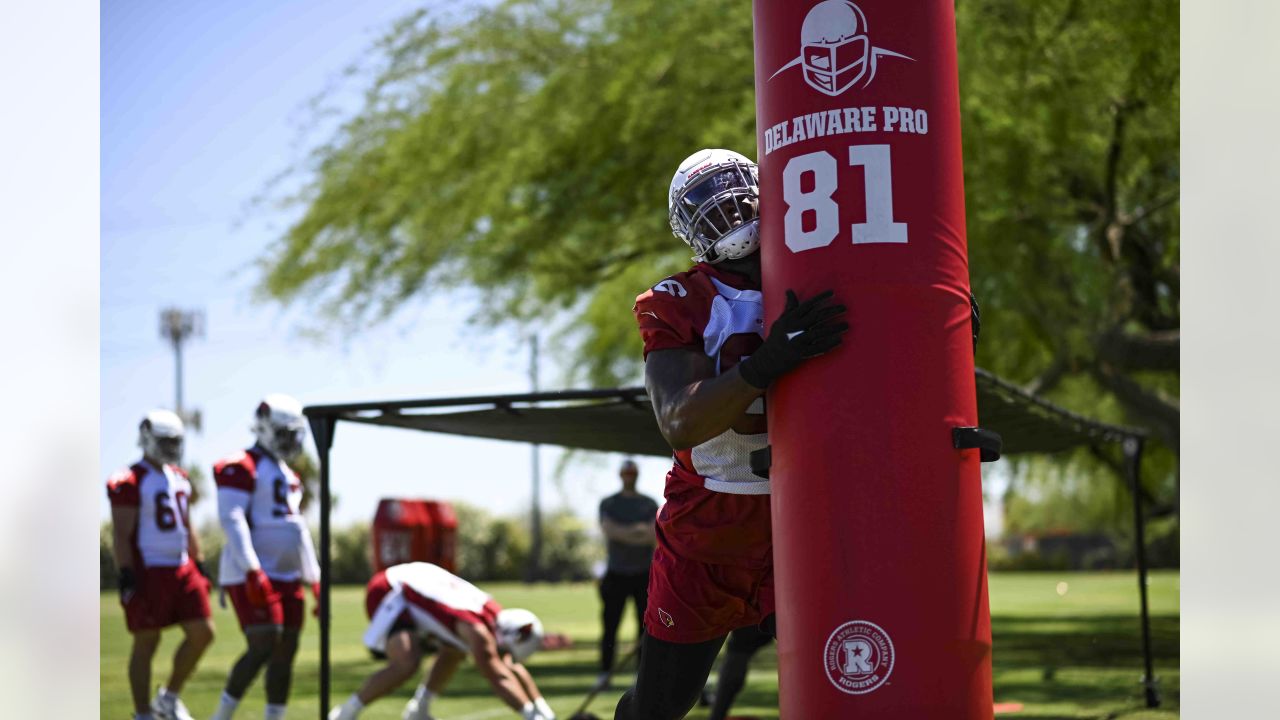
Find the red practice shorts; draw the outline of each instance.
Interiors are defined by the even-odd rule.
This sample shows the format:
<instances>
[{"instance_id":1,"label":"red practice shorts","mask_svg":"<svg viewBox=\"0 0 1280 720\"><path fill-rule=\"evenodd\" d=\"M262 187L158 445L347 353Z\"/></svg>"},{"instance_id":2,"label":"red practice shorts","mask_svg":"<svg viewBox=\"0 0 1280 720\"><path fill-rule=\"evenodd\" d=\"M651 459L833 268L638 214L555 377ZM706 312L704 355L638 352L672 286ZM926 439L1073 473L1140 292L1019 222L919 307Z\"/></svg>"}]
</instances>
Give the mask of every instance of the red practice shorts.
<instances>
[{"instance_id":1,"label":"red practice shorts","mask_svg":"<svg viewBox=\"0 0 1280 720\"><path fill-rule=\"evenodd\" d=\"M244 583L222 586L230 597L242 630L255 626L272 625L281 625L286 628L301 630L305 613L303 585L300 581L285 581L272 579L271 584L277 596L273 601L264 606L254 606L250 601Z\"/></svg>"},{"instance_id":2,"label":"red practice shorts","mask_svg":"<svg viewBox=\"0 0 1280 720\"><path fill-rule=\"evenodd\" d=\"M757 568L703 562L679 557L660 542L656 548L651 568L648 590L648 604L645 615L645 631L659 640L676 643L698 643L726 635L738 628L758 624L775 610L772 564Z\"/></svg>"},{"instance_id":3,"label":"red practice shorts","mask_svg":"<svg viewBox=\"0 0 1280 720\"><path fill-rule=\"evenodd\" d=\"M130 632L158 629L192 620L210 618L209 592L210 584L199 572L194 563L189 562L179 567L158 567L142 568L138 575L138 587L131 601L124 605L127 627Z\"/></svg>"}]
</instances>

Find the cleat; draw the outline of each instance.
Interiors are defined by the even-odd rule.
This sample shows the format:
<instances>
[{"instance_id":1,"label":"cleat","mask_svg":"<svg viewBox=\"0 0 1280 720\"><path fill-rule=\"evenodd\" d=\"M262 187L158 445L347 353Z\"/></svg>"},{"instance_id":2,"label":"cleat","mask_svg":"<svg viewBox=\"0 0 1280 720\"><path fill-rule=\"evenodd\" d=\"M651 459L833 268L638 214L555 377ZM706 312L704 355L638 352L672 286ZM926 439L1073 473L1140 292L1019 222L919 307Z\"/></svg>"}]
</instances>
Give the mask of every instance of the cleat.
<instances>
[{"instance_id":1,"label":"cleat","mask_svg":"<svg viewBox=\"0 0 1280 720\"><path fill-rule=\"evenodd\" d=\"M178 696L167 692L158 692L152 703L152 710L156 720L195 720Z\"/></svg>"}]
</instances>

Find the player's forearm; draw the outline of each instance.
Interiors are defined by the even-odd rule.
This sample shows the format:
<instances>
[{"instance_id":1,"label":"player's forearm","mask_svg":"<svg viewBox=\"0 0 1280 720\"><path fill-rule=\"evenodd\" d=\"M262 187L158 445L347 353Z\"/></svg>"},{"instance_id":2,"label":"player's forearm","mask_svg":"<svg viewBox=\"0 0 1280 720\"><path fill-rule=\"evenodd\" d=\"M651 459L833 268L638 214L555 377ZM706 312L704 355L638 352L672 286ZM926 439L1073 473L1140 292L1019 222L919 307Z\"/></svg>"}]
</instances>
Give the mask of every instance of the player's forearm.
<instances>
[{"instance_id":1,"label":"player's forearm","mask_svg":"<svg viewBox=\"0 0 1280 720\"><path fill-rule=\"evenodd\" d=\"M309 530L304 526L302 530L300 550L301 558L301 573L304 582L311 584L320 582L321 574L316 553Z\"/></svg>"},{"instance_id":2,"label":"player's forearm","mask_svg":"<svg viewBox=\"0 0 1280 720\"><path fill-rule=\"evenodd\" d=\"M481 672L486 677L497 696L513 710L519 711L528 703L533 701L519 681L507 666L496 655L491 661L481 664Z\"/></svg>"},{"instance_id":3,"label":"player's forearm","mask_svg":"<svg viewBox=\"0 0 1280 720\"><path fill-rule=\"evenodd\" d=\"M536 701L541 695L529 672L521 663L512 663L510 666L511 670L531 701Z\"/></svg>"},{"instance_id":4,"label":"player's forearm","mask_svg":"<svg viewBox=\"0 0 1280 720\"><path fill-rule=\"evenodd\" d=\"M117 568L132 568L134 561L131 544L132 529L126 529L116 526L113 530L113 555Z\"/></svg>"},{"instance_id":5,"label":"player's forearm","mask_svg":"<svg viewBox=\"0 0 1280 720\"><path fill-rule=\"evenodd\" d=\"M260 568L260 562L253 547L249 528L245 515L244 507L236 502L234 498L223 495L234 491L219 489L219 520L226 536L226 546L243 567L249 570Z\"/></svg>"},{"instance_id":6,"label":"player's forearm","mask_svg":"<svg viewBox=\"0 0 1280 720\"><path fill-rule=\"evenodd\" d=\"M138 512L136 508L130 507L113 507L112 512L113 555L117 568L132 568L134 564L133 547L133 537L137 526Z\"/></svg>"},{"instance_id":7,"label":"player's forearm","mask_svg":"<svg viewBox=\"0 0 1280 720\"><path fill-rule=\"evenodd\" d=\"M195 531L189 531L188 536L188 554L192 561L197 562L204 562L204 557Z\"/></svg>"},{"instance_id":8,"label":"player's forearm","mask_svg":"<svg viewBox=\"0 0 1280 720\"><path fill-rule=\"evenodd\" d=\"M677 390L661 402L656 414L660 430L673 449L687 449L707 441L727 431L742 417L763 391L747 383L735 368L719 376L697 380Z\"/></svg>"}]
</instances>

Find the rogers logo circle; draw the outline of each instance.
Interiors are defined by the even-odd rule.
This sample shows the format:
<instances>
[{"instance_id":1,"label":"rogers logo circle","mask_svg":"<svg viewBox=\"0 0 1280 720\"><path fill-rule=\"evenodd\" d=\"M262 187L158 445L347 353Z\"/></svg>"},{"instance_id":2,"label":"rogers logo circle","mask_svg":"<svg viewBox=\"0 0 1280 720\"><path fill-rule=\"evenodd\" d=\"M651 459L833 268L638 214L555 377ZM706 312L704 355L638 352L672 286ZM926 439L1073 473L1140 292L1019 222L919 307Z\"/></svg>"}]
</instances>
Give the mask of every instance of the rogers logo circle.
<instances>
[{"instance_id":1,"label":"rogers logo circle","mask_svg":"<svg viewBox=\"0 0 1280 720\"><path fill-rule=\"evenodd\" d=\"M894 666L895 652L890 636L880 626L865 620L853 620L840 625L830 635L824 649L823 659L827 677L836 688L848 694L857 695L869 693L879 688L888 680Z\"/></svg>"}]
</instances>

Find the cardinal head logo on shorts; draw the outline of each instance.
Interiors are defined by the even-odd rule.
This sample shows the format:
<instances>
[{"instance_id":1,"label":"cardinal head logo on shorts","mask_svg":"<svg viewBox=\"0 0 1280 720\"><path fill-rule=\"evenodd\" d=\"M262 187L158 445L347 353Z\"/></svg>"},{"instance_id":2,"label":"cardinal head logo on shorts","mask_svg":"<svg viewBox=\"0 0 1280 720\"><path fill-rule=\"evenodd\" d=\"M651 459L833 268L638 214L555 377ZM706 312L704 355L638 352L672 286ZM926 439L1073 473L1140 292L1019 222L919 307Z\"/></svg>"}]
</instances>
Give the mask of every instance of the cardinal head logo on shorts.
<instances>
[{"instance_id":1,"label":"cardinal head logo on shorts","mask_svg":"<svg viewBox=\"0 0 1280 720\"><path fill-rule=\"evenodd\" d=\"M887 49L872 46L867 34L868 24L865 15L859 7L849 0L824 0L811 8L801 26L801 54L776 71L770 79L795 66L801 66L804 80L811 87L829 96L838 96L865 78L862 87L867 87L875 77L879 58L884 56L915 60L907 56Z\"/></svg>"},{"instance_id":2,"label":"cardinal head logo on shorts","mask_svg":"<svg viewBox=\"0 0 1280 720\"><path fill-rule=\"evenodd\" d=\"M842 624L831 633L825 646L823 658L827 677L836 688L846 693L856 695L869 693L880 687L888 680L893 668L895 657L894 647L887 633L879 626L868 621L854 620Z\"/></svg>"},{"instance_id":3,"label":"cardinal head logo on shorts","mask_svg":"<svg viewBox=\"0 0 1280 720\"><path fill-rule=\"evenodd\" d=\"M660 621L667 627L669 628L674 626L675 622L670 614L662 608L658 608L658 613Z\"/></svg>"}]
</instances>

